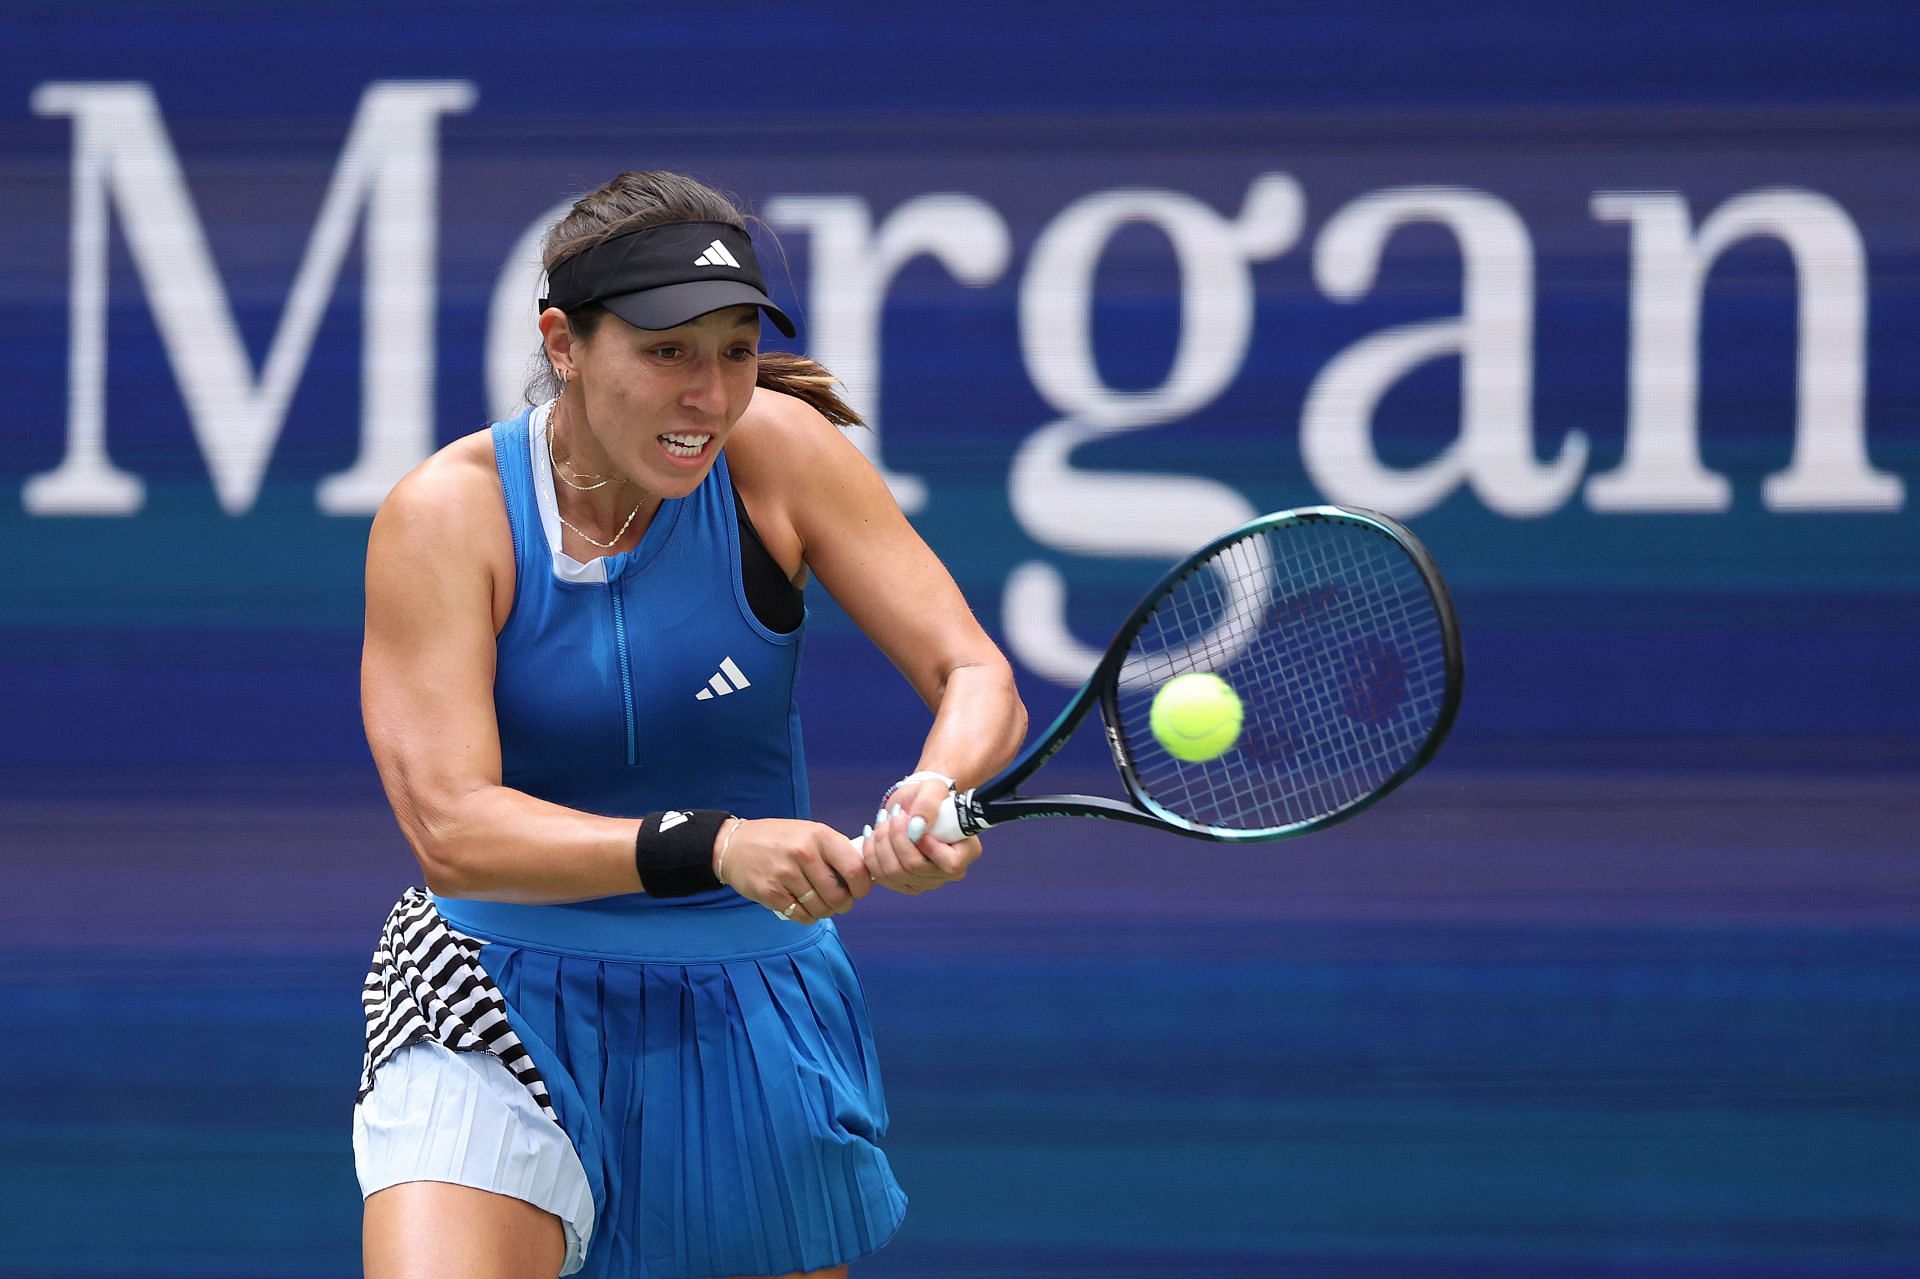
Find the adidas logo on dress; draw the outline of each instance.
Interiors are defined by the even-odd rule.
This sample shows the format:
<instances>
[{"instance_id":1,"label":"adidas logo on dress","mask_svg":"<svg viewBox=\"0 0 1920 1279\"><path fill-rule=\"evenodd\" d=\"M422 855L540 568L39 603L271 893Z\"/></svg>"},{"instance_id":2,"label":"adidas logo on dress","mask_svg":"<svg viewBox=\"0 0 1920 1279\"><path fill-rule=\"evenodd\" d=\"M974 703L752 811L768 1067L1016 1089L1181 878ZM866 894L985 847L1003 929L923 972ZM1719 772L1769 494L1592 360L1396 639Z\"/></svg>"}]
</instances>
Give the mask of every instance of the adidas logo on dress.
<instances>
[{"instance_id":1,"label":"adidas logo on dress","mask_svg":"<svg viewBox=\"0 0 1920 1279\"><path fill-rule=\"evenodd\" d=\"M739 268L740 264L721 241L715 239L695 261L694 265L707 266L723 266Z\"/></svg>"},{"instance_id":2,"label":"adidas logo on dress","mask_svg":"<svg viewBox=\"0 0 1920 1279\"><path fill-rule=\"evenodd\" d=\"M727 695L750 687L750 682L729 656L724 658L717 673L710 678L706 686L696 693L696 700L706 700Z\"/></svg>"}]
</instances>

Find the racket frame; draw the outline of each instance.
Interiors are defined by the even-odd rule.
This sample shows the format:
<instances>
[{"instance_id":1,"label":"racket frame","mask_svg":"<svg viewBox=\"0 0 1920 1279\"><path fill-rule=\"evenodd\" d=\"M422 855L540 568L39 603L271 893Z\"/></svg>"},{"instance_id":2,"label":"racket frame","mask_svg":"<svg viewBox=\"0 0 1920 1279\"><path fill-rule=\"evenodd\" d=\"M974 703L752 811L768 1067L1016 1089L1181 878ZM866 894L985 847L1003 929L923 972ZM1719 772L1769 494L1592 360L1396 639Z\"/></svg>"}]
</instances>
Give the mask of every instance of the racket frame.
<instances>
[{"instance_id":1,"label":"racket frame","mask_svg":"<svg viewBox=\"0 0 1920 1279\"><path fill-rule=\"evenodd\" d=\"M993 779L952 799L960 831L965 835L1012 820L1049 816L1095 817L1144 825L1214 842L1251 843L1308 835L1351 817L1378 802L1426 764L1444 743L1457 713L1464 681L1464 661L1452 600L1431 554L1406 526L1383 514L1359 508L1322 505L1285 510L1258 517L1220 535L1169 569L1135 606L1092 672L1036 745ZM1417 754L1381 784L1333 812L1281 827L1242 831L1191 822L1158 804L1144 791L1120 725L1118 676L1140 627L1168 594L1226 547L1280 526L1328 520L1368 525L1390 537L1410 555L1433 601L1441 630L1446 673L1443 697L1434 725ZM1108 748L1130 799L1071 794L1030 797L1019 795L1016 789L1058 753L1096 704L1100 709Z\"/></svg>"}]
</instances>

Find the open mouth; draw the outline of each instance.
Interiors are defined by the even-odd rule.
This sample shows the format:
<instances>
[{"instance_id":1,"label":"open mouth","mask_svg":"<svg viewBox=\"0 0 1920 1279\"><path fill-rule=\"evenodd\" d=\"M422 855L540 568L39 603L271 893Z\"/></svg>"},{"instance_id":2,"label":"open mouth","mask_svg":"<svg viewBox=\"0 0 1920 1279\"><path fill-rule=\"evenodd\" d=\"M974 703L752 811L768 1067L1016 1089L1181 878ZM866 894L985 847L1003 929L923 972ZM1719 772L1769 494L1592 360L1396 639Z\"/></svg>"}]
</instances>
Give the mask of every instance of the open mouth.
<instances>
[{"instance_id":1,"label":"open mouth","mask_svg":"<svg viewBox=\"0 0 1920 1279\"><path fill-rule=\"evenodd\" d=\"M657 437L670 455L678 458L691 459L698 458L714 436L706 433L695 434L663 433Z\"/></svg>"}]
</instances>

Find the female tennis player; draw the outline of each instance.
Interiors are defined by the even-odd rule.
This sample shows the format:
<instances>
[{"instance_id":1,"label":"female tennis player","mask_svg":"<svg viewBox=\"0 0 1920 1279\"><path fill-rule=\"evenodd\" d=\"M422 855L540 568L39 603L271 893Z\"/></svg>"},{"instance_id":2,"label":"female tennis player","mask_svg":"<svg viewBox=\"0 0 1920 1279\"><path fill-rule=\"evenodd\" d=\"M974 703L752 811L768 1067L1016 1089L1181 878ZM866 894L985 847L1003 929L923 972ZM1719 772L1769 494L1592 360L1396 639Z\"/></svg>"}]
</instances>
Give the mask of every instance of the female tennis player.
<instances>
[{"instance_id":1,"label":"female tennis player","mask_svg":"<svg viewBox=\"0 0 1920 1279\"><path fill-rule=\"evenodd\" d=\"M879 1145L887 1117L862 997L832 922L878 885L913 894L959 879L981 850L926 834L944 796L988 777L1009 759L1026 731L1010 668L866 459L836 428L857 420L813 361L758 351L763 315L790 337L794 327L769 299L740 212L692 179L660 172L624 174L575 204L545 240L548 289L538 316L551 399L440 451L395 487L374 521L369 544L362 712L390 803L425 875L388 917L365 988L369 1043L353 1130L369 1276L836 1276L895 1232L906 1203ZM830 592L935 711L919 764L889 793L863 846L812 821L793 691L809 574Z\"/></svg>"}]
</instances>

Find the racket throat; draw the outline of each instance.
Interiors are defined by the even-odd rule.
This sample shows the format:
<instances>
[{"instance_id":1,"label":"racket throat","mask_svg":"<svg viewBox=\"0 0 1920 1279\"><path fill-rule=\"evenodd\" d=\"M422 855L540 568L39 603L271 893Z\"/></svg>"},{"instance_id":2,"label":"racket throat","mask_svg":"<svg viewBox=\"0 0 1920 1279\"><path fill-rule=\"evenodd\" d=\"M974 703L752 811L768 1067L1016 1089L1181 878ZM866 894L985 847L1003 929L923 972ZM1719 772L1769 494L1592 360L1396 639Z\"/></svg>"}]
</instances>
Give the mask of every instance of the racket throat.
<instances>
[{"instance_id":1,"label":"racket throat","mask_svg":"<svg viewBox=\"0 0 1920 1279\"><path fill-rule=\"evenodd\" d=\"M971 837L992 823L985 816L983 807L977 799L975 789L951 794L943 802L931 833L943 841L952 842Z\"/></svg>"},{"instance_id":2,"label":"racket throat","mask_svg":"<svg viewBox=\"0 0 1920 1279\"><path fill-rule=\"evenodd\" d=\"M983 808L976 799L975 790L969 790L955 796L956 815L959 827L964 837L971 837L990 825Z\"/></svg>"}]
</instances>

